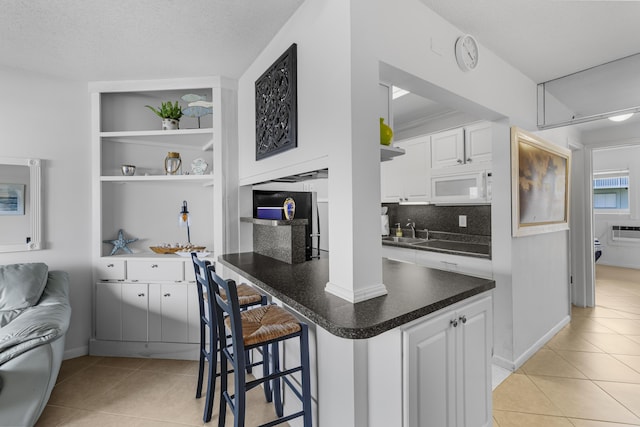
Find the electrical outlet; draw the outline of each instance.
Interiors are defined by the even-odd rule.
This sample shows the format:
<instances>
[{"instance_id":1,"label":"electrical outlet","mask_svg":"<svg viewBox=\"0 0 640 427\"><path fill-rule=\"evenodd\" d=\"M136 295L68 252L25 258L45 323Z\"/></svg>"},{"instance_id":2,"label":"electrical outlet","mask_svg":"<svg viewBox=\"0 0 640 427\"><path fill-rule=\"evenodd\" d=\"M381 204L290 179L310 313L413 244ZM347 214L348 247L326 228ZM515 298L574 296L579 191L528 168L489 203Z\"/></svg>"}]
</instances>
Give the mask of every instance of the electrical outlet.
<instances>
[{"instance_id":1,"label":"electrical outlet","mask_svg":"<svg viewBox=\"0 0 640 427\"><path fill-rule=\"evenodd\" d=\"M459 215L459 227L467 227L467 216L465 215Z\"/></svg>"}]
</instances>

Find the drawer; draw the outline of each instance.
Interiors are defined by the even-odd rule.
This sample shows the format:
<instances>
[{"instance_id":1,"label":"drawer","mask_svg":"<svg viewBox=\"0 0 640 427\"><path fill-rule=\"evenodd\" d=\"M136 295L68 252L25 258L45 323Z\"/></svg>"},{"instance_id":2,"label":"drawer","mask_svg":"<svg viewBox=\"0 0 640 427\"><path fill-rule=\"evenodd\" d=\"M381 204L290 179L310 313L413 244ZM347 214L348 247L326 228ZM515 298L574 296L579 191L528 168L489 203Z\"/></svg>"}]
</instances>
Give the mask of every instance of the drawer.
<instances>
[{"instance_id":1,"label":"drawer","mask_svg":"<svg viewBox=\"0 0 640 427\"><path fill-rule=\"evenodd\" d=\"M100 259L96 265L97 280L103 281L112 280L125 280L126 260Z\"/></svg>"},{"instance_id":2,"label":"drawer","mask_svg":"<svg viewBox=\"0 0 640 427\"><path fill-rule=\"evenodd\" d=\"M130 261L127 264L127 280L150 281L184 281L184 262L177 262L150 260L141 261L143 260Z\"/></svg>"}]
</instances>

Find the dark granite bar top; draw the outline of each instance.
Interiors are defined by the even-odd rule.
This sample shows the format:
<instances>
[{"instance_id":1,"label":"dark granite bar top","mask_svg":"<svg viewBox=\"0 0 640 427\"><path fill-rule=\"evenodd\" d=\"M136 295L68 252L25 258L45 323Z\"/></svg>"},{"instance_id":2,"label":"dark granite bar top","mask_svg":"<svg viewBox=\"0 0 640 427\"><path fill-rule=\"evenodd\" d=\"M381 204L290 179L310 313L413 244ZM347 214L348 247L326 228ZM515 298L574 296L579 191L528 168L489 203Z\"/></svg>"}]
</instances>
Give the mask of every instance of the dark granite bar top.
<instances>
[{"instance_id":1,"label":"dark granite bar top","mask_svg":"<svg viewBox=\"0 0 640 427\"><path fill-rule=\"evenodd\" d=\"M218 262L250 280L257 286L299 312L313 322L337 336L350 339L366 339L397 327L475 295L495 288L495 281L400 262L383 258L383 281L389 294L354 304L324 291L329 278L329 257L324 257L298 264L288 264L253 252L221 255Z\"/></svg>"}]
</instances>

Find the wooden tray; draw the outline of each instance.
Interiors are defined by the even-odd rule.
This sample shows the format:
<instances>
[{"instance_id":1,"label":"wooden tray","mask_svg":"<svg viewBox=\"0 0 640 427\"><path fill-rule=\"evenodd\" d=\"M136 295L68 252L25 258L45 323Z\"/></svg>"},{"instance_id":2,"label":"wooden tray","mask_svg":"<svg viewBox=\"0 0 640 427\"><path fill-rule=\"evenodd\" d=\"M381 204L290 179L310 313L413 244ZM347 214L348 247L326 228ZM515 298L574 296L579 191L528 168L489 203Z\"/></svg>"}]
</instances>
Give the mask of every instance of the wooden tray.
<instances>
[{"instance_id":1,"label":"wooden tray","mask_svg":"<svg viewBox=\"0 0 640 427\"><path fill-rule=\"evenodd\" d=\"M173 254L179 251L183 251L188 248L183 247L172 247L174 248L165 247L151 246L150 249L154 252L160 254ZM189 252L202 252L207 248L200 246L188 247Z\"/></svg>"}]
</instances>

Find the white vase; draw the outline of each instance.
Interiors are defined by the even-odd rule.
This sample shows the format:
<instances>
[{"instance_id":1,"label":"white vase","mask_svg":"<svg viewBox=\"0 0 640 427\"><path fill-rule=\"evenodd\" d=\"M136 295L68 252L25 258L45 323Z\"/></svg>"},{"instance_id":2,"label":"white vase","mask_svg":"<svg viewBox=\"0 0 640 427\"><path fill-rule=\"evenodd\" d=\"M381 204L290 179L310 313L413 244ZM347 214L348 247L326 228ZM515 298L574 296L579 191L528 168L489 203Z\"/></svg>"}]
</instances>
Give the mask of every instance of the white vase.
<instances>
[{"instance_id":1,"label":"white vase","mask_svg":"<svg viewBox=\"0 0 640 427\"><path fill-rule=\"evenodd\" d=\"M167 118L166 118L162 120L162 129L165 130L172 130L179 129L179 120Z\"/></svg>"}]
</instances>

